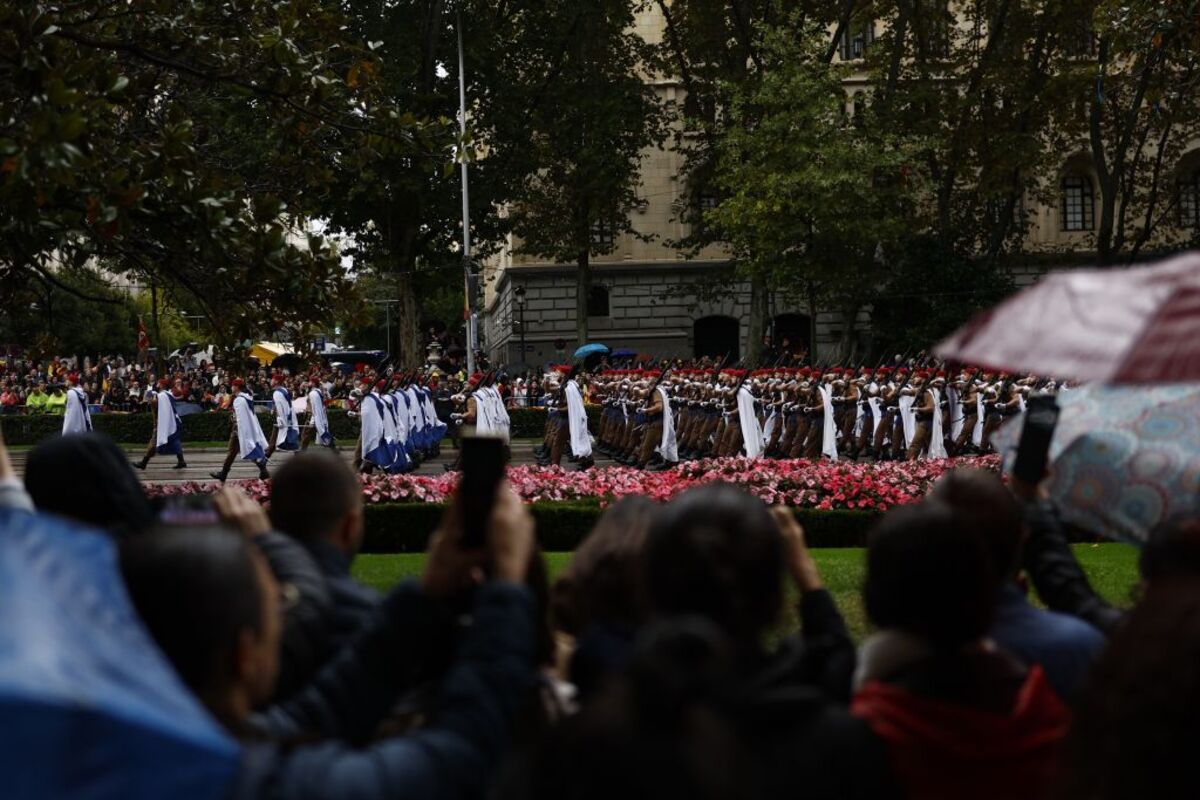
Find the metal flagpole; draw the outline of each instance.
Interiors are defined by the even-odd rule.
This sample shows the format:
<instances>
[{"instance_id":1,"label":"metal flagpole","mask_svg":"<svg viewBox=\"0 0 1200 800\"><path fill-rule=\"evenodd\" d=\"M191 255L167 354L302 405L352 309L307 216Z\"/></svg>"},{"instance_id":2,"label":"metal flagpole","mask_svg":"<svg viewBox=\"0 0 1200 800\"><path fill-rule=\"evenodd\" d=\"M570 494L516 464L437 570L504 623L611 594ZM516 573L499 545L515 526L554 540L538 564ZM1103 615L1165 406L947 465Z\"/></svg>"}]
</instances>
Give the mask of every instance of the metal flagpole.
<instances>
[{"instance_id":1,"label":"metal flagpole","mask_svg":"<svg viewBox=\"0 0 1200 800\"><path fill-rule=\"evenodd\" d=\"M473 299L471 295L471 255L468 175L466 110L465 93L465 76L461 11L456 11L458 55L458 70L460 105L460 158L462 193L464 290L465 299L464 310L467 344L467 376L475 373L475 352L477 348L476 322L473 309Z\"/></svg>"}]
</instances>

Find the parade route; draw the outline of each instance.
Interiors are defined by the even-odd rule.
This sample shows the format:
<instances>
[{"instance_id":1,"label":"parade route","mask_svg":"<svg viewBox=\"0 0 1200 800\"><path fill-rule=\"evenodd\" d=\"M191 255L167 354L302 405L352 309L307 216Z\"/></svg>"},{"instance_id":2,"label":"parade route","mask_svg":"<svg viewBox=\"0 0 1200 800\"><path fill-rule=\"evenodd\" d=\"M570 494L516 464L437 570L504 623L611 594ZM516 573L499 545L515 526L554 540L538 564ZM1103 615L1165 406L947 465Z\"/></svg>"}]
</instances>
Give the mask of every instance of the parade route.
<instances>
[{"instance_id":1,"label":"parade route","mask_svg":"<svg viewBox=\"0 0 1200 800\"><path fill-rule=\"evenodd\" d=\"M210 473L220 469L226 453L225 448L205 448L185 449L185 457L188 467L181 470L174 469L174 456L156 456L145 470L138 471L143 483L175 483L189 481L212 481ZM412 474L425 475L439 475L445 473L444 465L453 463L458 453L448 442L438 458L425 462ZM527 440L512 443L512 465L531 465L537 463L532 451L536 443ZM249 462L235 461L228 480L232 482L257 478L257 468ZM10 453L17 475L23 476L28 449ZM281 466L295 454L281 451L275 454L267 467L272 470ZM123 449L132 462L139 461L146 447L124 445ZM339 448L339 454L348 465L353 462L353 443L347 447ZM613 461L597 453L596 466L613 466ZM564 469L574 469L574 465L564 461Z\"/></svg>"}]
</instances>

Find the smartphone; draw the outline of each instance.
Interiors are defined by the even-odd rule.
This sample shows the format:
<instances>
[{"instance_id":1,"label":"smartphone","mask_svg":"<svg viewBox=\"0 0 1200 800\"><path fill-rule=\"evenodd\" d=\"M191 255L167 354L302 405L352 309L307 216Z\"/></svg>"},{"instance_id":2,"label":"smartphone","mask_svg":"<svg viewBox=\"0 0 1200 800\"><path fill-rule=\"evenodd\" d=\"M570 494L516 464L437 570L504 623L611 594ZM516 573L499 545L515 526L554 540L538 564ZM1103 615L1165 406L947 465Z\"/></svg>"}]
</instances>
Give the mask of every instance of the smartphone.
<instances>
[{"instance_id":1,"label":"smartphone","mask_svg":"<svg viewBox=\"0 0 1200 800\"><path fill-rule=\"evenodd\" d=\"M1013 476L1030 485L1040 484L1046 472L1049 449L1061 410L1054 397L1049 395L1032 396L1028 402L1025 414L1025 420L1018 446L1016 458L1013 468Z\"/></svg>"},{"instance_id":2,"label":"smartphone","mask_svg":"<svg viewBox=\"0 0 1200 800\"><path fill-rule=\"evenodd\" d=\"M464 436L461 445L461 464L462 476L458 491L458 501L462 510L463 532L463 545L467 547L483 547L486 542L488 521L496 499L498 488L504 477L507 455L504 441L498 437L484 436Z\"/></svg>"}]
</instances>

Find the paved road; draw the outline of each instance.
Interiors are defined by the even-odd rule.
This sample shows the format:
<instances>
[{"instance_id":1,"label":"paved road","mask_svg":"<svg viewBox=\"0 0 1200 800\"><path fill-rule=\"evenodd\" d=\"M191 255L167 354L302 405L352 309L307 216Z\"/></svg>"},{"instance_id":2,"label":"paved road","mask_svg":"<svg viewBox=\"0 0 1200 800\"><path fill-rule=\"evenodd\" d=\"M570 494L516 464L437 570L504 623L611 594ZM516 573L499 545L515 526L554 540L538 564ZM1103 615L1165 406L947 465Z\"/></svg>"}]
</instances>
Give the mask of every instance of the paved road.
<instances>
[{"instance_id":1,"label":"paved road","mask_svg":"<svg viewBox=\"0 0 1200 800\"><path fill-rule=\"evenodd\" d=\"M143 482L162 483L211 480L209 473L219 469L225 457L225 448L188 449L185 445L185 458L189 467L183 470L174 469L175 458L171 456L156 456L141 474ZM457 451L447 444L439 458L422 464L415 474L426 475L444 474L444 464L451 463L457 458ZM533 442L515 442L512 446L512 462L517 465L534 464ZM257 478L257 468L248 462L236 461L228 479L234 480ZM12 452L12 458L17 474L23 475L28 451ZM144 446L124 446L131 461L139 461L144 451ZM280 467L288 458L293 457L292 453L276 452L268 468ZM347 447L338 452L349 465L353 460L353 442ZM614 462L597 454L597 466L611 466ZM571 469L571 465L564 462L564 467Z\"/></svg>"}]
</instances>

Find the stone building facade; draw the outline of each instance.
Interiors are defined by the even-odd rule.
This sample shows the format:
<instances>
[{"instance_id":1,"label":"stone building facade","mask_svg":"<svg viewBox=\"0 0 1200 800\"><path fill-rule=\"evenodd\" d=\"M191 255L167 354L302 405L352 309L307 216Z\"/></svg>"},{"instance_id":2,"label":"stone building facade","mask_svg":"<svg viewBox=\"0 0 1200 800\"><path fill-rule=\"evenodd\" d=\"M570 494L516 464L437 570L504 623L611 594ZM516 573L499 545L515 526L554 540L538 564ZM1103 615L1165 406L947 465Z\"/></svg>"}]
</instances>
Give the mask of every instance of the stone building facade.
<instances>
[{"instance_id":1,"label":"stone building facade","mask_svg":"<svg viewBox=\"0 0 1200 800\"><path fill-rule=\"evenodd\" d=\"M679 211L692 195L683 176L682 157L668 146L643 153L640 195L645 207L634 213L633 227L646 238L618 236L612 253L592 256L594 296L589 299L591 340L655 356L743 355L749 350L749 284L731 278L729 253L712 246L691 257L668 245L689 233ZM569 356L576 347L575 267L533 259L520 253L520 241L513 237L483 268L483 304L480 311L481 344L495 363L538 365ZM1018 286L1033 281L1051 265L1087 262L1097 209L1095 174L1085 155L1067 153L1058 173L1045 175L1045 190L1022 200L1027 223L1026 247L1031 263L1012 269ZM844 324L839 315L818 309L813 315L801 296L770 298L767 328L778 342L785 338L821 357L838 345ZM1185 147L1177 181L1181 211L1191 214L1190 225L1200 231L1200 140ZM839 57L852 63L883 30L882 21L857 21ZM644 4L637 20L637 33L652 44L660 43L666 26L657 4ZM846 77L847 113L854 114L871 90L867 74L858 72ZM682 104L683 90L678 80L656 80L655 88L664 102ZM861 345L870 346L869 312L862 311L856 324ZM524 291L524 326L517 300L518 287ZM722 299L711 300L713 283L723 287Z\"/></svg>"}]
</instances>

